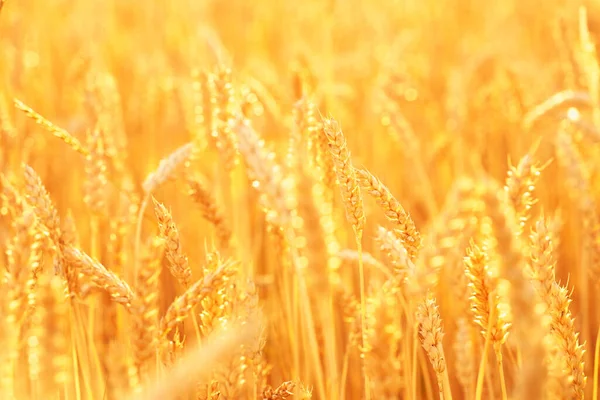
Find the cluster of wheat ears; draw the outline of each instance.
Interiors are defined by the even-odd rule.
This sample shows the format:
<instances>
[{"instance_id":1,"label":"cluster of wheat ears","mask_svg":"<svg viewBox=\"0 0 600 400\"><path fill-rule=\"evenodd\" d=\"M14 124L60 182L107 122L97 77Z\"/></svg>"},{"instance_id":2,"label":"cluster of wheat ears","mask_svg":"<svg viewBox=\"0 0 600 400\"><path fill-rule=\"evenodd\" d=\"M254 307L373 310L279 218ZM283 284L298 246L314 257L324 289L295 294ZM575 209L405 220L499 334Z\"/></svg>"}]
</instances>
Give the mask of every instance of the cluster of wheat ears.
<instances>
[{"instance_id":1,"label":"cluster of wheat ears","mask_svg":"<svg viewBox=\"0 0 600 400\"><path fill-rule=\"evenodd\" d=\"M484 3L461 0L306 2L258 0L45 2L0 0L0 398L5 399L401 399L598 399L600 340L599 284L600 276L600 66L596 52L593 8L550 1L543 9L526 1Z\"/></svg>"}]
</instances>

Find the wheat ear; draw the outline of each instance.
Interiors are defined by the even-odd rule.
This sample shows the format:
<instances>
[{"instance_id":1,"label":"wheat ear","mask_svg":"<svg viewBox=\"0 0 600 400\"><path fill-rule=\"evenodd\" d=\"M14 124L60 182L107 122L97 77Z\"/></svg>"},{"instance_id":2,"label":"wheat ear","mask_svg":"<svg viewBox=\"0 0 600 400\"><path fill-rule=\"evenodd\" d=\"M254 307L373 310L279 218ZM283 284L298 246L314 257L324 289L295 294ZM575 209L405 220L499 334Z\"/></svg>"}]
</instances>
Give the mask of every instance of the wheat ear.
<instances>
[{"instance_id":1,"label":"wheat ear","mask_svg":"<svg viewBox=\"0 0 600 400\"><path fill-rule=\"evenodd\" d=\"M238 164L237 138L232 128L235 119L232 110L234 106L235 96L232 81L232 73L230 69L221 66L212 77L208 79L208 86L211 96L210 101L212 108L212 125L210 130L210 134L223 161L225 168L229 171Z\"/></svg>"},{"instance_id":2,"label":"wheat ear","mask_svg":"<svg viewBox=\"0 0 600 400\"><path fill-rule=\"evenodd\" d=\"M414 222L410 216L396 199L385 185L371 173L365 169L356 169L356 174L362 188L370 195L374 198L377 203L382 209L389 220L396 225L401 239L412 260L416 258L418 252L422 245L421 236L417 230Z\"/></svg>"},{"instance_id":3,"label":"wheat ear","mask_svg":"<svg viewBox=\"0 0 600 400\"><path fill-rule=\"evenodd\" d=\"M169 262L169 269L171 273L184 287L188 287L192 273L189 265L187 256L182 252L179 233L174 221L170 213L164 205L152 198L155 208L155 213L160 230L160 236L165 242L165 254Z\"/></svg>"},{"instance_id":4,"label":"wheat ear","mask_svg":"<svg viewBox=\"0 0 600 400\"><path fill-rule=\"evenodd\" d=\"M284 226L289 222L294 204L290 203L291 197L288 183L284 178L284 174L280 165L275 162L273 154L266 149L264 143L247 120L240 120L235 128L239 139L239 150L242 155L247 168L250 179L253 180L253 186L260 189L262 193L261 202L266 211L268 221L280 227Z\"/></svg>"},{"instance_id":5,"label":"wheat ear","mask_svg":"<svg viewBox=\"0 0 600 400\"><path fill-rule=\"evenodd\" d=\"M195 306L201 302L203 298L224 285L235 271L230 264L222 264L213 272L209 273L192 285L181 295L176 298L170 305L161 321L160 336L164 340L169 333L176 325L184 320Z\"/></svg>"},{"instance_id":6,"label":"wheat ear","mask_svg":"<svg viewBox=\"0 0 600 400\"><path fill-rule=\"evenodd\" d=\"M328 140L330 153L334 162L337 179L346 210L346 215L354 230L357 237L361 238L365 223L364 208L358 178L357 180L356 171L352 166L350 153L347 146L346 140L337 121L331 118L323 120L323 132Z\"/></svg>"},{"instance_id":7,"label":"wheat ear","mask_svg":"<svg viewBox=\"0 0 600 400\"><path fill-rule=\"evenodd\" d=\"M295 382L291 381L286 381L281 384L276 388L274 389L270 386L265 387L262 392L262 400L284 400L293 395L294 394L294 390L296 386Z\"/></svg>"},{"instance_id":8,"label":"wheat ear","mask_svg":"<svg viewBox=\"0 0 600 400\"><path fill-rule=\"evenodd\" d=\"M145 368L154 355L157 347L156 338L156 334L159 324L159 279L160 275L165 243L163 239L159 237L154 237L147 247L146 252L143 257L140 268L138 272L137 285L135 291L137 301L133 304L134 322L133 331L134 364L136 371L138 383L142 381L144 377Z\"/></svg>"},{"instance_id":9,"label":"wheat ear","mask_svg":"<svg viewBox=\"0 0 600 400\"><path fill-rule=\"evenodd\" d=\"M231 239L231 232L224 215L222 211L219 207L213 195L200 179L188 178L189 194L199 208L204 218L208 221L213 224L217 232L217 236L221 245L221 246L227 248Z\"/></svg>"},{"instance_id":10,"label":"wheat ear","mask_svg":"<svg viewBox=\"0 0 600 400\"><path fill-rule=\"evenodd\" d=\"M14 103L17 109L21 110L29 117L33 119L36 123L44 128L69 146L75 151L85 156L89 155L89 151L82 145L78 139L73 136L66 130L55 125L18 99L14 99Z\"/></svg>"},{"instance_id":11,"label":"wheat ear","mask_svg":"<svg viewBox=\"0 0 600 400\"><path fill-rule=\"evenodd\" d=\"M579 344L579 335L575 330L574 321L570 309L571 300L567 289L559 285L555 280L555 267L556 263L552 238L543 217L536 224L531 234L531 266L536 289L547 307L546 314L551 317L550 331L557 342L559 351L564 360L569 379L572 399L583 399L586 380L584 365L584 353L583 346Z\"/></svg>"},{"instance_id":12,"label":"wheat ear","mask_svg":"<svg viewBox=\"0 0 600 400\"><path fill-rule=\"evenodd\" d=\"M105 156L105 146L102 133L97 128L88 133L87 138L87 146L90 153L86 156L85 171L86 179L84 183L84 201L92 213L100 216L106 212L106 197L108 181L107 174L107 166Z\"/></svg>"},{"instance_id":13,"label":"wheat ear","mask_svg":"<svg viewBox=\"0 0 600 400\"><path fill-rule=\"evenodd\" d=\"M186 143L171 153L165 158L161 160L156 170L150 173L142 184L142 188L144 192L144 197L139 209L136 225L134 257L135 257L134 269L134 273L137 273L140 255L140 249L142 237L142 220L151 197L152 193L161 185L173 177L180 166L189 160L194 148L192 143Z\"/></svg>"},{"instance_id":14,"label":"wheat ear","mask_svg":"<svg viewBox=\"0 0 600 400\"><path fill-rule=\"evenodd\" d=\"M532 149L526 155L522 157L517 166L510 166L506 181L505 190L515 210L518 222L518 234L521 235L530 217L530 210L537 202L532 193L538 183L541 172L545 167L545 165L540 165L535 162L533 158L539 142L536 142Z\"/></svg>"},{"instance_id":15,"label":"wheat ear","mask_svg":"<svg viewBox=\"0 0 600 400\"><path fill-rule=\"evenodd\" d=\"M126 282L81 250L68 245L63 247L63 253L64 261L77 271L81 273L93 284L105 290L111 297L114 301L123 305L129 310L135 299L135 294Z\"/></svg>"},{"instance_id":16,"label":"wheat ear","mask_svg":"<svg viewBox=\"0 0 600 400\"><path fill-rule=\"evenodd\" d=\"M440 399L452 400L452 395L450 389L450 385L442 341L444 335L438 307L434 298L429 297L419 304L417 308L416 316L419 327L419 334L422 345L426 352L436 375L439 389Z\"/></svg>"},{"instance_id":17,"label":"wheat ear","mask_svg":"<svg viewBox=\"0 0 600 400\"><path fill-rule=\"evenodd\" d=\"M57 211L50 197L39 176L32 167L24 164L25 192L27 201L33 208L36 214L49 233L54 245L58 247L60 235L60 222Z\"/></svg>"}]
</instances>

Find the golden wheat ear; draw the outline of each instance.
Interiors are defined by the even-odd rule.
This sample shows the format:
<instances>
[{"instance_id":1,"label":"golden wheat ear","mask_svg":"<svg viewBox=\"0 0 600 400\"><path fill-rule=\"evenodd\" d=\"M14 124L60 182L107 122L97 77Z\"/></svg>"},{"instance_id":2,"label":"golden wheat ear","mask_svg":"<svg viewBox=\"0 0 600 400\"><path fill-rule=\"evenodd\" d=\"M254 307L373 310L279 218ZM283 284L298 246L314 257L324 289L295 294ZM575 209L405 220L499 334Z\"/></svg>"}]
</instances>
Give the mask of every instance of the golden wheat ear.
<instances>
[{"instance_id":1,"label":"golden wheat ear","mask_svg":"<svg viewBox=\"0 0 600 400\"><path fill-rule=\"evenodd\" d=\"M188 260L181 247L179 232L171 214L164 205L152 197L155 208L155 213L159 226L161 239L165 241L165 255L169 262L169 270L174 277L178 280L180 284L187 288L189 285L192 273Z\"/></svg>"},{"instance_id":2,"label":"golden wheat ear","mask_svg":"<svg viewBox=\"0 0 600 400\"><path fill-rule=\"evenodd\" d=\"M365 222L364 209L359 183L354 169L351 162L351 158L344 135L338 122L331 118L323 120L323 132L328 140L330 153L334 162L337 179L346 211L347 218L354 230L357 237L362 237Z\"/></svg>"},{"instance_id":3,"label":"golden wheat ear","mask_svg":"<svg viewBox=\"0 0 600 400\"><path fill-rule=\"evenodd\" d=\"M437 304L434 298L428 297L417 306L416 318L419 325L419 337L423 347L427 354L436 376L439 390L440 398L450 400L452 397L445 356L442 341L444 334L442 327L442 323Z\"/></svg>"},{"instance_id":4,"label":"golden wheat ear","mask_svg":"<svg viewBox=\"0 0 600 400\"><path fill-rule=\"evenodd\" d=\"M45 118L18 99L14 99L14 104L16 108L24 112L29 118L33 119L36 123L61 140L75 151L87 157L90 151L82 145L79 140L64 129L57 126L53 123Z\"/></svg>"}]
</instances>

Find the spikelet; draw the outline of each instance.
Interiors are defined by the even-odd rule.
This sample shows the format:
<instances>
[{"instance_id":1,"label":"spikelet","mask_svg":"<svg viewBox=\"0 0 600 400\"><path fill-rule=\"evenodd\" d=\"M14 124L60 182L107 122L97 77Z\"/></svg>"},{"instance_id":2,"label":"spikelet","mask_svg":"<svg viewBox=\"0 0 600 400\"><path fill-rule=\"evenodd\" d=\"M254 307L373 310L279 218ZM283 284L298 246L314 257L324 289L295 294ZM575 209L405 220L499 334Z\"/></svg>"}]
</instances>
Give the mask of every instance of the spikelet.
<instances>
[{"instance_id":1,"label":"spikelet","mask_svg":"<svg viewBox=\"0 0 600 400\"><path fill-rule=\"evenodd\" d=\"M192 274L188 263L188 259L182 250L178 230L170 213L163 204L160 203L153 198L155 209L155 214L159 225L161 238L165 241L165 254L169 262L169 269L172 275L178 280L180 284L187 288Z\"/></svg>"},{"instance_id":2,"label":"spikelet","mask_svg":"<svg viewBox=\"0 0 600 400\"><path fill-rule=\"evenodd\" d=\"M398 234L412 261L415 259L422 245L421 238L419 233L416 228L413 220L391 193L375 176L365 169L356 169L356 175L362 188L373 197L381 208L388 219L397 226Z\"/></svg>"},{"instance_id":3,"label":"spikelet","mask_svg":"<svg viewBox=\"0 0 600 400\"><path fill-rule=\"evenodd\" d=\"M149 194L155 191L160 186L175 175L177 169L188 160L191 155L193 147L192 143L186 143L175 150L165 158L161 160L156 170L149 174L143 183L142 187L145 193Z\"/></svg>"},{"instance_id":4,"label":"spikelet","mask_svg":"<svg viewBox=\"0 0 600 400\"><path fill-rule=\"evenodd\" d=\"M80 143L78 139L73 136L66 130L57 126L26 105L21 101L17 99L14 99L14 103L16 108L24 112L28 117L33 119L37 124L41 126L61 140L75 151L86 157L90 152Z\"/></svg>"},{"instance_id":5,"label":"spikelet","mask_svg":"<svg viewBox=\"0 0 600 400\"><path fill-rule=\"evenodd\" d=\"M574 399L583 399L586 380L584 365L584 353L583 346L579 344L579 334L575 331L574 320L569 309L571 301L569 294L566 288L560 286L555 280L555 264L554 245L546 224L543 218L538 220L531 234L531 266L536 289L547 307L546 314L551 317L550 332L558 348L558 354L562 358L564 367L569 377L571 395L568 397Z\"/></svg>"},{"instance_id":6,"label":"spikelet","mask_svg":"<svg viewBox=\"0 0 600 400\"><path fill-rule=\"evenodd\" d=\"M346 140L337 121L331 118L323 120L323 132L327 138L329 143L329 148L335 167L338 183L346 211L347 218L353 228L357 238L361 238L365 222L363 202L359 185L355 170L351 163L350 153L347 147Z\"/></svg>"}]
</instances>

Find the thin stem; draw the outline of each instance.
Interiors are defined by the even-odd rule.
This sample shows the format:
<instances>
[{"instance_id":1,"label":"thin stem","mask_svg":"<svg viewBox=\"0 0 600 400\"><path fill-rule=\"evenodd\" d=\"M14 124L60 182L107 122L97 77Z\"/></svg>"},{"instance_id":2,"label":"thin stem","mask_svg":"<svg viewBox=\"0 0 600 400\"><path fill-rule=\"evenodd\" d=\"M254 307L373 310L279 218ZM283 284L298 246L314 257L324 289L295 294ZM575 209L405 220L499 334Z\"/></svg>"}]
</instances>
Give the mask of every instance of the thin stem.
<instances>
[{"instance_id":1,"label":"thin stem","mask_svg":"<svg viewBox=\"0 0 600 400\"><path fill-rule=\"evenodd\" d=\"M491 343L491 333L492 327L493 315L489 316L487 328L484 347L479 368L476 390L475 400L481 400L483 392L483 383L487 361L490 343ZM496 307L491 307L491 313L492 315ZM491 300L491 294L487 301Z\"/></svg>"},{"instance_id":2,"label":"thin stem","mask_svg":"<svg viewBox=\"0 0 600 400\"><path fill-rule=\"evenodd\" d=\"M586 222L584 228L584 232L586 232L586 237L583 241L581 269L579 276L580 304L582 317L581 338L582 342L589 342L590 334L590 322L589 301L588 278L589 274L588 272L591 258L590 249L592 245L589 232L590 228L588 222Z\"/></svg>"},{"instance_id":3,"label":"thin stem","mask_svg":"<svg viewBox=\"0 0 600 400\"><path fill-rule=\"evenodd\" d=\"M503 367L503 360L501 346L500 342L494 342L494 348L496 355L499 372L500 381L502 397L502 400L507 400L508 396L507 395L507 391L505 379L505 375Z\"/></svg>"},{"instance_id":4,"label":"thin stem","mask_svg":"<svg viewBox=\"0 0 600 400\"><path fill-rule=\"evenodd\" d=\"M417 359L419 338L418 337L418 327L416 322L412 322L411 326L413 327L412 354L412 395L411 400L418 400L417 393ZM411 309L412 311L412 306Z\"/></svg>"},{"instance_id":5,"label":"thin stem","mask_svg":"<svg viewBox=\"0 0 600 400\"><path fill-rule=\"evenodd\" d=\"M362 246L362 233L355 230L355 234L359 260L360 299L361 303L361 341L363 349L366 349L366 328L365 326L366 316L365 281ZM361 350L361 361L363 368L365 398L365 399L370 400L371 396L370 391L368 376L366 372L366 367L364 354Z\"/></svg>"},{"instance_id":6,"label":"thin stem","mask_svg":"<svg viewBox=\"0 0 600 400\"><path fill-rule=\"evenodd\" d=\"M298 280L299 289L299 293L302 298L300 302L301 311L307 323L308 337L310 344L310 354L316 371L318 398L326 398L326 393L323 372L318 349L318 342L316 334L316 330L310 302L310 298L302 267L298 265L298 261L299 257L295 246L289 246L290 254ZM293 229L287 229L286 232L288 243L296 243L296 238Z\"/></svg>"},{"instance_id":7,"label":"thin stem","mask_svg":"<svg viewBox=\"0 0 600 400\"><path fill-rule=\"evenodd\" d=\"M592 400L598 400L598 392L599 370L600 364L599 360L600 354L600 326L597 332L595 348L594 357L594 370L593 389L593 393Z\"/></svg>"},{"instance_id":8,"label":"thin stem","mask_svg":"<svg viewBox=\"0 0 600 400\"><path fill-rule=\"evenodd\" d=\"M134 286L137 287L137 278L141 256L141 246L142 228L143 218L146 209L149 203L151 193L146 193L141 204L136 224L136 229L134 249L134 261L133 278Z\"/></svg>"},{"instance_id":9,"label":"thin stem","mask_svg":"<svg viewBox=\"0 0 600 400\"><path fill-rule=\"evenodd\" d=\"M198 322L197 320L196 313L193 308L190 312L192 317L192 321L195 329L195 333L197 340L198 343L201 343L201 335Z\"/></svg>"},{"instance_id":10,"label":"thin stem","mask_svg":"<svg viewBox=\"0 0 600 400\"><path fill-rule=\"evenodd\" d=\"M349 339L344 356L342 370L340 385L340 400L345 400L346 382L348 372L350 352L351 350L351 342Z\"/></svg>"},{"instance_id":11,"label":"thin stem","mask_svg":"<svg viewBox=\"0 0 600 400\"><path fill-rule=\"evenodd\" d=\"M434 398L432 386L433 386L431 378L429 373L428 366L431 363L423 351L418 354L418 365L421 370L423 378L423 385L425 389L425 396L427 400L433 400ZM441 400L443 400L443 388L439 386L441 385L436 373L436 380L438 384L438 391Z\"/></svg>"}]
</instances>

